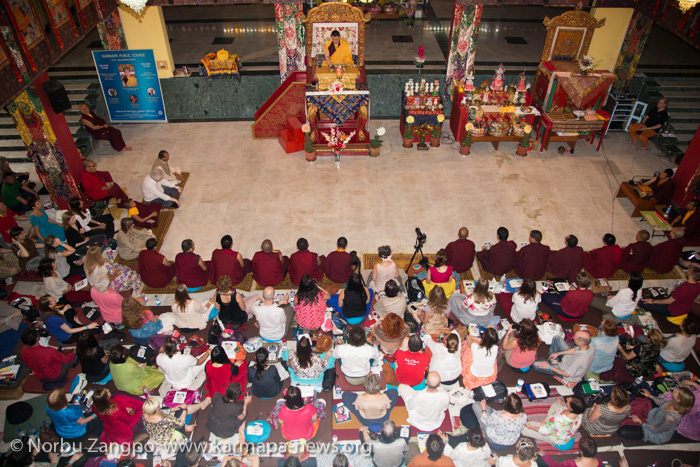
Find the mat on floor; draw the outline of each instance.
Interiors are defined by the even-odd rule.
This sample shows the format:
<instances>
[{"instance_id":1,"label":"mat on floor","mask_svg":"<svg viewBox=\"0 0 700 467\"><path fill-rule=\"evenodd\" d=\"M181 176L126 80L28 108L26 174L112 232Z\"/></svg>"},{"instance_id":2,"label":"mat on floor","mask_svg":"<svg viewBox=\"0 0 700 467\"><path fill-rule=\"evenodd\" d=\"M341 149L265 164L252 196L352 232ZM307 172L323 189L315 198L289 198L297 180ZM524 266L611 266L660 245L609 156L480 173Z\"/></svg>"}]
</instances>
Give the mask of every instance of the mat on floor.
<instances>
[{"instance_id":1,"label":"mat on floor","mask_svg":"<svg viewBox=\"0 0 700 467\"><path fill-rule=\"evenodd\" d=\"M24 401L32 407L33 411L29 419L22 423L17 425L12 425L5 419L3 442L9 442L19 437L17 432L21 429L28 433L30 425L38 430L41 427L44 421L50 422L46 411L48 395L41 395Z\"/></svg>"},{"instance_id":2,"label":"mat on floor","mask_svg":"<svg viewBox=\"0 0 700 467\"><path fill-rule=\"evenodd\" d=\"M344 289L346 284L339 284L329 280L325 275L321 281L320 285L331 294L336 294L339 290ZM288 274L284 278L282 282L274 286L275 290L289 290L292 288L298 288L298 286L294 286ZM255 290L260 291L264 290L265 286L261 286L256 281L255 286Z\"/></svg>"},{"instance_id":3,"label":"mat on floor","mask_svg":"<svg viewBox=\"0 0 700 467\"><path fill-rule=\"evenodd\" d=\"M669 273L663 274L657 272L649 268L645 268L642 273L644 280L676 280L684 278L679 271L679 267L674 267ZM625 272L624 270L618 269L614 274L606 279L610 280L627 281L631 278L630 277L629 273Z\"/></svg>"},{"instance_id":4,"label":"mat on floor","mask_svg":"<svg viewBox=\"0 0 700 467\"><path fill-rule=\"evenodd\" d=\"M622 438L621 441L622 445L627 448L632 447L649 446L653 446L653 444L649 442L642 440L629 440ZM681 436L676 434L671 440L663 444L684 444L699 443L684 436Z\"/></svg>"},{"instance_id":5,"label":"mat on floor","mask_svg":"<svg viewBox=\"0 0 700 467\"><path fill-rule=\"evenodd\" d=\"M623 451L628 463L631 467L655 465L655 467L678 467L682 464L687 464L693 466L699 465L699 460L700 454L696 451L685 451L665 450L661 449L655 450L636 450L626 449ZM678 460L682 461L680 464Z\"/></svg>"},{"instance_id":6,"label":"mat on floor","mask_svg":"<svg viewBox=\"0 0 700 467\"><path fill-rule=\"evenodd\" d=\"M159 251L161 247L174 216L174 211L170 210L161 210L158 217L158 226L152 229L154 237L158 240L158 244L155 250ZM115 260L120 264L130 266L138 264L138 259L128 261L123 259L118 254Z\"/></svg>"},{"instance_id":7,"label":"mat on floor","mask_svg":"<svg viewBox=\"0 0 700 467\"><path fill-rule=\"evenodd\" d=\"M399 267L401 269L405 271L408 267L412 257L413 257L413 253L409 254L403 253L392 253L392 259ZM374 265L382 262L377 253L365 253L363 256L363 267L365 270L369 269L373 269ZM469 270L459 274L462 280L474 280L473 274L471 270ZM429 260L432 265L435 261L436 253L429 253L424 255ZM412 264L416 265L421 258L418 254L414 259Z\"/></svg>"},{"instance_id":8,"label":"mat on floor","mask_svg":"<svg viewBox=\"0 0 700 467\"><path fill-rule=\"evenodd\" d=\"M145 285L143 291L146 294L174 294L178 284L177 279L173 278L172 282L168 286L161 288L153 288ZM253 284L253 278L251 272L244 277L243 281L235 285L234 288L245 291L251 291ZM204 292L216 289L216 285L209 283L207 285L202 287L198 292Z\"/></svg>"},{"instance_id":9,"label":"mat on floor","mask_svg":"<svg viewBox=\"0 0 700 467\"><path fill-rule=\"evenodd\" d=\"M335 405L332 413L327 416L333 418L332 423L333 434L337 436L339 440L352 441L356 441L359 436L358 432L362 424L352 413L349 421L340 424L336 423L334 415L335 409ZM408 412L405 406L403 399L399 398L397 404L391 412L390 419L395 422L397 427L408 425ZM447 433L453 431L452 423L450 419L449 410L446 410L444 419L442 425L431 433L436 433L439 429ZM411 437L415 436L422 431L411 425Z\"/></svg>"},{"instance_id":10,"label":"mat on floor","mask_svg":"<svg viewBox=\"0 0 700 467\"><path fill-rule=\"evenodd\" d=\"M478 265L479 275L489 281L493 279L500 280L500 276L496 276L484 270L482 264L477 260L475 260L476 264ZM518 277L514 270L512 270L506 273L506 277L509 279L516 278Z\"/></svg>"}]
</instances>

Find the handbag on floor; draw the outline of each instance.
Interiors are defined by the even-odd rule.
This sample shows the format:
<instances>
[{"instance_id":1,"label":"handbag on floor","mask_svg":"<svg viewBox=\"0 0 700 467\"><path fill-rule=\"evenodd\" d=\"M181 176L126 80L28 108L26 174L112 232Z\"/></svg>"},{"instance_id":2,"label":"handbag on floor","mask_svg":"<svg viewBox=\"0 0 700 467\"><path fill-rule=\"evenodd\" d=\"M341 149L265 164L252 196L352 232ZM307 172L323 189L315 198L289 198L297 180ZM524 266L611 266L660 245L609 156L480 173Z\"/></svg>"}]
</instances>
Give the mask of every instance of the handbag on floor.
<instances>
[{"instance_id":1,"label":"handbag on floor","mask_svg":"<svg viewBox=\"0 0 700 467\"><path fill-rule=\"evenodd\" d=\"M473 390L474 394L474 400L478 402L485 399L489 404L495 402L499 404L503 404L508 394L508 390L504 383L495 380L493 383L478 387ZM488 389L490 387L493 392ZM495 395L491 394L495 393Z\"/></svg>"}]
</instances>

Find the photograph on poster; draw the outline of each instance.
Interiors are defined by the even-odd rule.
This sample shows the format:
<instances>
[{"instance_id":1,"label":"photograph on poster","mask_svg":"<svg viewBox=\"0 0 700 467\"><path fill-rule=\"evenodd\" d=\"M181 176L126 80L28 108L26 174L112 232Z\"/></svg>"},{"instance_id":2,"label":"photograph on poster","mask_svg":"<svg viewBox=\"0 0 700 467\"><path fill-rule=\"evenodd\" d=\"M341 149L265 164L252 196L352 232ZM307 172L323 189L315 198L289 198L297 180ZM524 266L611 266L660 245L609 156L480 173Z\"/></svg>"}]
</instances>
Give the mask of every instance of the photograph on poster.
<instances>
[{"instance_id":1,"label":"photograph on poster","mask_svg":"<svg viewBox=\"0 0 700 467\"><path fill-rule=\"evenodd\" d=\"M135 73L133 64L122 64L124 65L119 65L119 69L122 83L124 87L134 87L138 86L138 82Z\"/></svg>"}]
</instances>

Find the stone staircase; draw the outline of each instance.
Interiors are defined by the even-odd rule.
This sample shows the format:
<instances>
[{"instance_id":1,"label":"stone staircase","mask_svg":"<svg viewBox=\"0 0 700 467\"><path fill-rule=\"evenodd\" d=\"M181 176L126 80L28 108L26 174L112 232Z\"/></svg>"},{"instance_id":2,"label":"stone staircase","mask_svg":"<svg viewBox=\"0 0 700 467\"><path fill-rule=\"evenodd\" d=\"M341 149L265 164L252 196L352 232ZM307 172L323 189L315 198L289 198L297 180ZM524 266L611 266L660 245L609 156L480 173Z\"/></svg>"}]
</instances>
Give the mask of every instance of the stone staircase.
<instances>
[{"instance_id":1,"label":"stone staircase","mask_svg":"<svg viewBox=\"0 0 700 467\"><path fill-rule=\"evenodd\" d=\"M677 78L669 77L660 77L647 80L649 102L654 102L663 96L670 99L668 110L670 118L666 129L670 132L671 136L665 137L661 135L657 139L657 145L659 149L673 159L678 159L684 155L692 138L700 125L700 78L681 77Z\"/></svg>"},{"instance_id":2,"label":"stone staircase","mask_svg":"<svg viewBox=\"0 0 700 467\"><path fill-rule=\"evenodd\" d=\"M55 69L49 70L49 76L60 81L64 86L68 95L72 108L64 112L65 117L77 147L86 155L92 151L91 141L87 132L80 123L80 113L77 108L78 103L85 101L92 108L95 104L101 92L98 79L93 67L91 74L87 73L76 74L73 70ZM6 110L2 109L0 113L0 155L8 158L11 162L20 163L27 162L27 151L11 116Z\"/></svg>"}]
</instances>

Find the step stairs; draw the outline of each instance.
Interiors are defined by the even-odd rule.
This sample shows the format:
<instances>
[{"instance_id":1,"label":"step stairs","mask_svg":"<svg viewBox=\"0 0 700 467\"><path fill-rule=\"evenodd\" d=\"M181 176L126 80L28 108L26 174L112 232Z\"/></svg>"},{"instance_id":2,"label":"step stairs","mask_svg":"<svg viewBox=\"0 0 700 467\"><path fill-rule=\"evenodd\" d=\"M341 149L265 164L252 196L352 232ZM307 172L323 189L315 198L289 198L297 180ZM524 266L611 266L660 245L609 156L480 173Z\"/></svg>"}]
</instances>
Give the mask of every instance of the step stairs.
<instances>
[{"instance_id":1,"label":"step stairs","mask_svg":"<svg viewBox=\"0 0 700 467\"><path fill-rule=\"evenodd\" d=\"M657 146L662 152L678 161L685 153L694 135L700 126L700 78L679 77L675 78L666 76L652 79L647 81L650 102L654 102L663 96L670 99L668 106L669 122L665 129L673 136L657 138Z\"/></svg>"},{"instance_id":2,"label":"step stairs","mask_svg":"<svg viewBox=\"0 0 700 467\"><path fill-rule=\"evenodd\" d=\"M279 131L278 136L278 140L287 155L288 154L300 151L304 149L304 138L305 136L301 128L302 124L297 117L288 117L286 120L286 124L284 129Z\"/></svg>"},{"instance_id":3,"label":"step stairs","mask_svg":"<svg viewBox=\"0 0 700 467\"><path fill-rule=\"evenodd\" d=\"M49 77L58 80L63 84L72 107L63 113L77 147L86 155L92 151L92 144L87 132L80 123L80 113L77 106L80 102L85 102L92 108L95 104L101 92L98 79L93 67L91 74L86 70L76 71L72 69L64 70L52 67L49 71ZM0 113L0 156L7 157L11 162L18 163L28 161L26 148L10 114L4 108Z\"/></svg>"}]
</instances>

